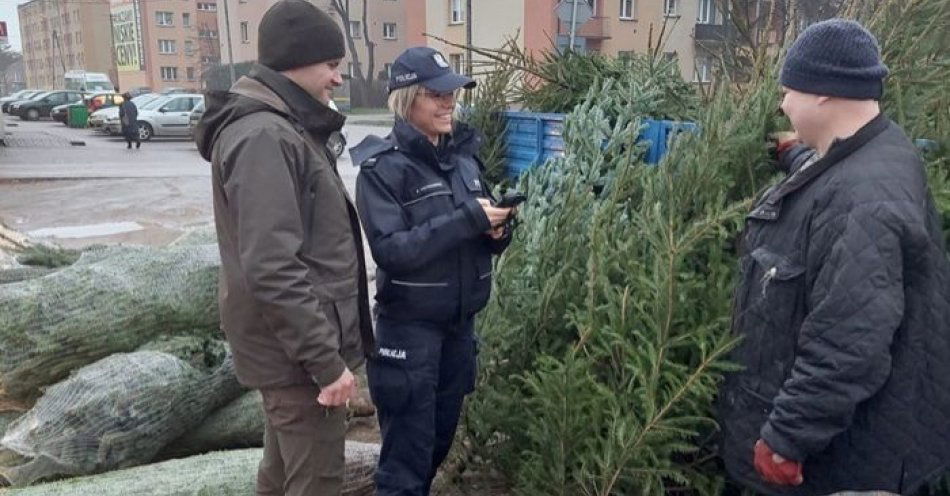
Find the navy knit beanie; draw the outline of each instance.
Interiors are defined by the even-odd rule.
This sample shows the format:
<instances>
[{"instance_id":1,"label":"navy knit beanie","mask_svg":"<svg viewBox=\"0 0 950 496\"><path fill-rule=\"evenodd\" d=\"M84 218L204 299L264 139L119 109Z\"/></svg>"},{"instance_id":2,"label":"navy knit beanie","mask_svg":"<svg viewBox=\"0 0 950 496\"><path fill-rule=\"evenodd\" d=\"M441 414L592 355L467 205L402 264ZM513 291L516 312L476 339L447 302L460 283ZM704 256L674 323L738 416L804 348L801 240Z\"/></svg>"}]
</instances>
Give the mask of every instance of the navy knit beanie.
<instances>
[{"instance_id":1,"label":"navy knit beanie","mask_svg":"<svg viewBox=\"0 0 950 496\"><path fill-rule=\"evenodd\" d=\"M813 24L803 31L788 51L780 79L783 86L809 94L864 100L880 100L883 90L883 80L888 74L888 69L881 61L878 43L874 36L857 22L843 19L831 19Z\"/></svg>"}]
</instances>

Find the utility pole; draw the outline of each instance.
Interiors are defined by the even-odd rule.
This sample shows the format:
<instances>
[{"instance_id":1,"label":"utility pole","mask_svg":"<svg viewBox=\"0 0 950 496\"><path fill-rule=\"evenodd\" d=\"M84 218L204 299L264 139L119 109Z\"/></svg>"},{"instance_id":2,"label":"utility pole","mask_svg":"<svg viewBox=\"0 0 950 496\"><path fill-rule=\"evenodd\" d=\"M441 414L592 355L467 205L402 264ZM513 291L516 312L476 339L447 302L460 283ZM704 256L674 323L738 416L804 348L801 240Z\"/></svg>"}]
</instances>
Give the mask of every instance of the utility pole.
<instances>
[{"instance_id":1,"label":"utility pole","mask_svg":"<svg viewBox=\"0 0 950 496\"><path fill-rule=\"evenodd\" d=\"M572 10L570 30L569 45L569 49L573 51L575 44L576 23L577 9L577 0L573 0L572 5Z\"/></svg>"},{"instance_id":2,"label":"utility pole","mask_svg":"<svg viewBox=\"0 0 950 496\"><path fill-rule=\"evenodd\" d=\"M229 14L229 0L223 0L224 7L224 11L226 32L228 55L229 79L231 85L233 85L235 81L235 72L234 65L232 44Z\"/></svg>"},{"instance_id":3,"label":"utility pole","mask_svg":"<svg viewBox=\"0 0 950 496\"><path fill-rule=\"evenodd\" d=\"M472 48L473 38L473 29L472 6L473 0L466 0L466 59L465 72L468 77L472 77L473 73L473 65L472 56L473 52Z\"/></svg>"}]
</instances>

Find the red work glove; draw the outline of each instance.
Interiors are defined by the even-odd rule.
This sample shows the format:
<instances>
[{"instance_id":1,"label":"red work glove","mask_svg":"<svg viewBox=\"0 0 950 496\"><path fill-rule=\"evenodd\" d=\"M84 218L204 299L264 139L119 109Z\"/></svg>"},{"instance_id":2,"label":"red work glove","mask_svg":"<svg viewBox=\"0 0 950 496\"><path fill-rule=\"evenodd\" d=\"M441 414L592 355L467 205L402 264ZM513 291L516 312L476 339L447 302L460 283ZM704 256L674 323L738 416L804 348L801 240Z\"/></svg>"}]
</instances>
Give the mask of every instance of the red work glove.
<instances>
[{"instance_id":1,"label":"red work glove","mask_svg":"<svg viewBox=\"0 0 950 496\"><path fill-rule=\"evenodd\" d=\"M777 132L771 134L769 137L769 149L773 159L778 160L781 158L782 154L792 147L801 143L796 133L792 132Z\"/></svg>"},{"instance_id":2,"label":"red work glove","mask_svg":"<svg viewBox=\"0 0 950 496\"><path fill-rule=\"evenodd\" d=\"M787 460L773 451L763 440L759 439L756 443L754 449L754 465L756 470L763 479L773 484L799 486L803 481L803 477L802 464L798 462Z\"/></svg>"}]
</instances>

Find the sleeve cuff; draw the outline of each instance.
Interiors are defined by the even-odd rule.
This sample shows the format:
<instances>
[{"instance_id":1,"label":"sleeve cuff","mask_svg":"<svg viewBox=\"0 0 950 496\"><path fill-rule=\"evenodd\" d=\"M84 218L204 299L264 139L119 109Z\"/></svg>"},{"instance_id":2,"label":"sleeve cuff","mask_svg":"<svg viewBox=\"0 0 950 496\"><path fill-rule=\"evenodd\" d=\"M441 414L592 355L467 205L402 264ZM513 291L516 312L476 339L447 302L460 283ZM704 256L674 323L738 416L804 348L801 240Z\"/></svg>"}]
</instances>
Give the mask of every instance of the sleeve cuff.
<instances>
[{"instance_id":1,"label":"sleeve cuff","mask_svg":"<svg viewBox=\"0 0 950 496\"><path fill-rule=\"evenodd\" d=\"M342 358L338 356L327 366L321 367L317 370L309 370L312 378L321 389L331 384L340 378L343 374L346 366Z\"/></svg>"},{"instance_id":2,"label":"sleeve cuff","mask_svg":"<svg viewBox=\"0 0 950 496\"><path fill-rule=\"evenodd\" d=\"M463 203L463 208L477 233L483 233L491 229L491 224L483 209L477 200L473 199Z\"/></svg>"},{"instance_id":3,"label":"sleeve cuff","mask_svg":"<svg viewBox=\"0 0 950 496\"><path fill-rule=\"evenodd\" d=\"M760 431L760 436L771 449L774 452L789 460L803 462L807 455L799 449L787 438L779 433L772 427L771 422L767 422Z\"/></svg>"}]
</instances>

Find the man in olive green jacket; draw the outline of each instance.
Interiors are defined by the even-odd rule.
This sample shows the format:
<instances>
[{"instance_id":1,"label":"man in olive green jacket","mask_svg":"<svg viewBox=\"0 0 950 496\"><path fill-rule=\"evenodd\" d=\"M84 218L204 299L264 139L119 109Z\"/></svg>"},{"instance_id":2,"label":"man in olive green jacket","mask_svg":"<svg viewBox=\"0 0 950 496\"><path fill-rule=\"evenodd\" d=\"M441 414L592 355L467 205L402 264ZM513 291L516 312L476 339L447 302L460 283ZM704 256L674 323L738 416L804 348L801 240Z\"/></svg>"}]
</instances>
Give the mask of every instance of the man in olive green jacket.
<instances>
[{"instance_id":1,"label":"man in olive green jacket","mask_svg":"<svg viewBox=\"0 0 950 496\"><path fill-rule=\"evenodd\" d=\"M222 326L233 352L238 377L244 385L261 390L266 415L265 448L257 480L257 495L337 495L342 490L346 402L356 393L356 381L351 371L364 362L364 350L372 350L372 330L360 228L355 209L336 170L335 141L340 140L344 117L327 106L332 90L343 82L338 67L345 52L342 33L330 17L304 0L280 0L264 15L260 27L260 63L227 92L210 92L196 138L202 155L212 162L214 212L222 261L219 295Z\"/></svg>"}]
</instances>

